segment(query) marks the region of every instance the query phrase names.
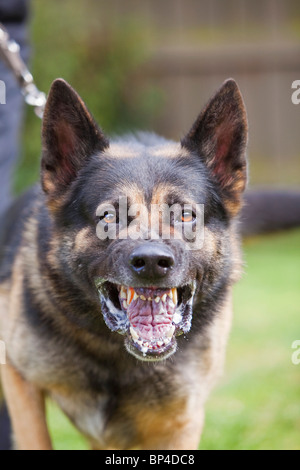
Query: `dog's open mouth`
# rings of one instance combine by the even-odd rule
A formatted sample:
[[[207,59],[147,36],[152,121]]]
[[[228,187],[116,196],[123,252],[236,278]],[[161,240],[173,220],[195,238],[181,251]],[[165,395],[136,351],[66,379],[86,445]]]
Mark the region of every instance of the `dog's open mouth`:
[[[165,359],[174,353],[177,348],[176,336],[186,333],[191,329],[192,307],[196,284],[194,282],[182,287],[167,289],[150,287],[146,288],[129,287],[98,279],[96,283],[100,296],[103,316],[108,327],[112,330],[126,335],[125,344],[128,351],[140,360],[155,361]]]

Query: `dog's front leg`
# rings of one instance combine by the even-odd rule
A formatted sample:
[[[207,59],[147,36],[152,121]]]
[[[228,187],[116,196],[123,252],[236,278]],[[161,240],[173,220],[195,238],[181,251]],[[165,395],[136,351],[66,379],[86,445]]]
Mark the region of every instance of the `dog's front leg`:
[[[45,402],[43,394],[38,388],[27,382],[13,366],[9,364],[1,365],[1,376],[4,393],[12,422],[14,436],[18,450],[52,450],[51,441],[47,427],[45,412]]]

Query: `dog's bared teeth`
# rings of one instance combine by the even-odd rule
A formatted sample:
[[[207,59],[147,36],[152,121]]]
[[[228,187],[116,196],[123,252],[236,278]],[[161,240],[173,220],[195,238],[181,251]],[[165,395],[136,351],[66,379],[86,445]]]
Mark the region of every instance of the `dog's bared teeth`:
[[[135,300],[140,299],[143,301],[152,301],[158,304],[161,302],[165,303],[167,299],[168,297],[174,305],[177,305],[178,301],[177,288],[172,288],[168,293],[164,293],[162,296],[158,295],[151,297],[150,296],[146,297],[146,296],[142,294],[140,295],[137,294],[134,288],[130,287],[126,288],[127,287],[122,286],[120,292],[120,297],[121,299],[126,301],[127,305],[127,308],[131,303],[131,302]]]
[[[127,310],[128,306],[128,305],[126,301],[125,299],[122,303],[124,309]]]
[[[127,293],[127,303],[129,306],[134,299],[135,291],[133,288],[129,287]]]
[[[174,324],[166,334],[167,339],[168,338],[172,338],[173,335],[175,331],[175,326]]]
[[[139,338],[139,336],[135,330],[131,327],[130,328],[130,332],[132,337],[134,341],[137,341]]]
[[[121,299],[127,299],[127,289],[123,286],[122,286],[120,291],[120,295]]]
[[[162,302],[159,306],[158,315],[161,315],[165,313],[165,310],[163,304],[162,306]]]
[[[172,295],[172,299],[175,306],[177,305],[178,301],[178,297],[177,288],[173,288],[171,291]]]

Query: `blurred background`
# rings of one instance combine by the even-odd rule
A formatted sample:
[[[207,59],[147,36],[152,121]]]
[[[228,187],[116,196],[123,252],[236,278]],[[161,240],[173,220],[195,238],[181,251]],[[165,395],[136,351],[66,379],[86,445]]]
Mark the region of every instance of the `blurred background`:
[[[204,104],[227,77],[234,77],[239,84],[248,110],[250,130],[249,152],[251,186],[300,187],[300,105],[291,104],[292,82],[300,78],[300,0],[141,0],[50,0],[33,0],[30,24],[31,68],[39,88],[47,93],[54,78],[63,77],[78,91],[106,133],[113,134],[135,129],[149,129],[172,139],[180,139],[189,129]],[[206,422],[201,449],[300,449],[300,366],[292,363],[292,342],[300,338],[300,230],[249,240],[245,245],[245,275],[235,291],[235,321],[228,352],[226,371],[223,379],[208,403]],[[17,192],[37,181],[39,172],[41,123],[28,108],[23,135],[23,152],[15,184]],[[49,403],[49,418],[56,448],[85,448],[85,444],[53,405]]]
[[[292,82],[300,77],[300,5],[298,0],[183,0],[111,0],[107,2],[103,0],[33,0],[31,23],[32,69],[39,87],[47,93],[54,78],[63,77],[77,89],[106,133],[118,133],[137,128],[150,129],[172,139],[178,139],[187,132],[204,104],[226,78],[236,78],[244,97],[248,111],[250,130],[249,151],[252,186],[270,184],[278,186],[297,185],[300,181],[300,136],[299,129],[300,107],[291,103]],[[36,180],[40,148],[38,122],[29,110],[24,135],[24,163],[16,183],[18,189]]]

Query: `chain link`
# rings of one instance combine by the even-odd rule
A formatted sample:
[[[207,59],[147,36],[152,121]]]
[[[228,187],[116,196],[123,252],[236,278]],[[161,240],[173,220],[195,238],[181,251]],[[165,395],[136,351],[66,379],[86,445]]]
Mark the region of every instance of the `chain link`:
[[[38,117],[42,119],[47,98],[45,93],[41,92],[36,86],[32,75],[20,55],[20,46],[12,39],[10,37],[4,26],[0,22],[0,57],[12,71],[19,84],[26,103],[35,108],[35,112]]]

